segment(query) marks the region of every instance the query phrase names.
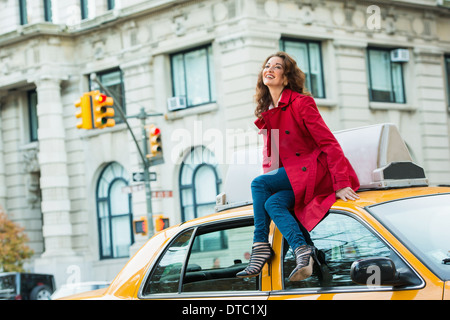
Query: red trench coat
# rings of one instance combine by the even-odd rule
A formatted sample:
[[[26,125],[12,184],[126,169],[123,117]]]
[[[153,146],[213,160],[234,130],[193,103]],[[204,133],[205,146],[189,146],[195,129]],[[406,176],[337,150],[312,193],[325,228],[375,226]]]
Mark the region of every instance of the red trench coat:
[[[295,195],[294,213],[305,228],[310,231],[320,222],[336,200],[335,192],[341,188],[350,187],[356,191],[359,187],[359,182],[356,174],[336,139],[323,120],[312,97],[300,94],[289,89],[284,89],[277,107],[262,113],[262,119],[258,119],[254,122],[264,137],[263,162],[264,174],[280,167],[284,167],[289,179]]]

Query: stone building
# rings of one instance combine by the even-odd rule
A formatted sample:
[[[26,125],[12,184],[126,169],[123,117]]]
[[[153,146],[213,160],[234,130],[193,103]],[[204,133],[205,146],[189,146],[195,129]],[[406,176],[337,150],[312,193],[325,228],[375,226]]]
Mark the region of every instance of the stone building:
[[[110,280],[147,238],[133,232],[132,221],[147,214],[145,193],[140,183],[133,181],[132,174],[142,170],[138,151],[127,125],[117,116],[114,128],[90,130],[77,130],[74,103],[84,92],[99,89],[90,77],[94,73],[116,97],[116,108],[122,107],[127,116],[137,115],[143,107],[148,114],[166,114],[147,118],[146,124],[155,124],[161,129],[165,163],[150,168],[158,178],[150,184],[155,192],[151,206],[154,214],[168,217],[171,225],[214,211],[215,196],[221,189],[232,149],[260,143],[253,121],[255,82],[263,61],[268,55],[281,49],[292,54],[307,75],[308,85],[325,120],[333,131],[383,122],[395,123],[404,137],[416,162],[426,169],[431,185],[448,184],[450,180],[449,111],[450,33],[450,11],[448,1],[430,0],[367,1],[363,0],[176,0],[59,0],[3,0],[0,6],[0,202],[11,219],[24,227],[36,256],[28,265],[29,270],[56,274],[57,285],[70,281]],[[141,143],[141,121],[135,118],[128,119],[137,141]],[[174,105],[169,109],[168,99]]]

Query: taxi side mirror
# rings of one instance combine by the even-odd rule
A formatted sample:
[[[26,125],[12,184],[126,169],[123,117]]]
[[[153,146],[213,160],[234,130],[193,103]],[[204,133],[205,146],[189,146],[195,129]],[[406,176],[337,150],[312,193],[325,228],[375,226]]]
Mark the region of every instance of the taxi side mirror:
[[[351,267],[350,274],[352,281],[357,284],[369,286],[403,286],[413,284],[412,281],[397,271],[394,263],[391,259],[384,257],[374,257],[354,261]]]

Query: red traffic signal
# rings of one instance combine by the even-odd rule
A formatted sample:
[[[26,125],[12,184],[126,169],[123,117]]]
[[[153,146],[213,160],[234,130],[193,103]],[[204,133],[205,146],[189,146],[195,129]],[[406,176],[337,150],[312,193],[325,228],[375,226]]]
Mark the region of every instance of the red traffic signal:
[[[150,154],[147,156],[151,158],[158,156],[160,156],[162,153],[161,134],[161,130],[157,127],[155,125],[151,125],[149,129],[149,134]]]
[[[108,127],[115,127],[115,120],[111,118],[115,116],[114,108],[108,108],[114,105],[114,100],[110,97],[100,93],[99,91],[93,91],[93,106],[94,124],[95,128],[99,128],[102,129]]]

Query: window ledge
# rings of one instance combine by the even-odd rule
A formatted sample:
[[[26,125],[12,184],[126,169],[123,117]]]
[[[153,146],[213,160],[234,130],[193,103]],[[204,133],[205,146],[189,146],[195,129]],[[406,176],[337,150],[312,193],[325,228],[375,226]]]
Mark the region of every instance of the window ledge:
[[[389,110],[410,111],[416,111],[418,107],[408,104],[397,103],[377,102],[369,102],[369,108],[373,110]]]
[[[174,111],[169,111],[165,114],[165,118],[167,121],[171,121],[184,118],[184,117],[193,115],[206,113],[218,111],[219,107],[217,103],[211,103],[209,104],[208,104],[196,107],[191,107],[186,109]]]

